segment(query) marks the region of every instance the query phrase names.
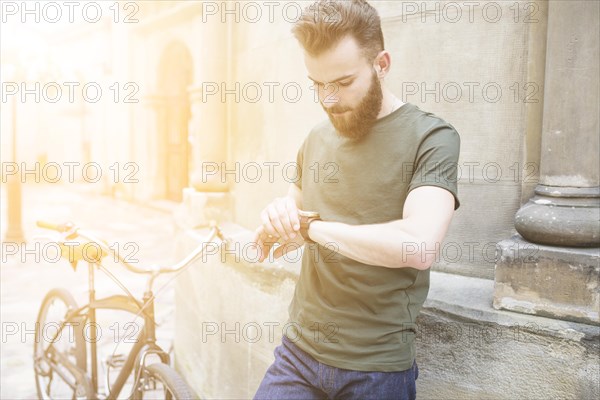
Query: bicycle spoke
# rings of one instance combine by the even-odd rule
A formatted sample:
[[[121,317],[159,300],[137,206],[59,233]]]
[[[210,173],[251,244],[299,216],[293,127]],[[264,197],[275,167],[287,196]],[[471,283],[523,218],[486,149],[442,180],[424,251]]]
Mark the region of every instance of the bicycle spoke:
[[[34,367],[38,397],[42,399],[73,399],[89,397],[89,389],[86,381],[81,382],[82,374],[79,365],[85,365],[85,344],[79,328],[72,324],[69,315],[71,311],[77,309],[76,303],[67,291],[59,289],[54,289],[49,292],[43,302],[36,323],[36,339],[34,345]]]

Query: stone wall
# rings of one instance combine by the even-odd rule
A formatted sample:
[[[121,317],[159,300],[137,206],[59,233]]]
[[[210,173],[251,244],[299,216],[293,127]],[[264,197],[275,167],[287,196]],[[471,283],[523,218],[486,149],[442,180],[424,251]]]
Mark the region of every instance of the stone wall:
[[[437,310],[425,309],[418,318],[418,327],[422,332],[417,341],[417,362],[420,367],[417,390],[419,399],[479,399],[483,398],[492,399],[524,398],[531,399],[551,398],[572,399],[593,399],[600,395],[598,358],[600,354],[598,337],[581,337],[581,332],[575,331],[565,332],[561,335],[547,331],[534,319],[521,325],[516,322],[508,326],[480,321],[476,319],[466,321],[453,315],[448,315]]]

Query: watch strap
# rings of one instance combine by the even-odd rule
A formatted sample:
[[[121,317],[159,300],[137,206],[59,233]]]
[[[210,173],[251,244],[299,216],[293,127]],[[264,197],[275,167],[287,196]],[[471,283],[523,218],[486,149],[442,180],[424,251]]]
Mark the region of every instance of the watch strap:
[[[311,239],[308,234],[308,231],[311,223],[316,220],[321,220],[320,216],[318,212],[311,212],[303,211],[299,210],[298,213],[300,221],[300,233],[306,243],[317,243]]]

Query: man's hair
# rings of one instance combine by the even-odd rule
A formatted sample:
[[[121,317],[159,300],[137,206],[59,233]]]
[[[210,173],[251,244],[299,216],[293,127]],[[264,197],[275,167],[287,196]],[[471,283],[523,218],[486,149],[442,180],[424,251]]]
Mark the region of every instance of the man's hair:
[[[348,35],[352,36],[357,42],[362,51],[363,56],[369,61],[374,60],[378,53],[384,49],[384,40],[379,16],[375,8],[363,0],[319,0],[304,9],[300,18],[292,28],[292,32],[310,56],[316,56],[332,48],[342,39]]]

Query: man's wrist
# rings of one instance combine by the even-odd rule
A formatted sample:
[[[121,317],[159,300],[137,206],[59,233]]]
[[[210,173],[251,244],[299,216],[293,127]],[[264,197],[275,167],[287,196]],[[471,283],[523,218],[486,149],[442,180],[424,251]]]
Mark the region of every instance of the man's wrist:
[[[320,216],[318,212],[299,211],[299,209],[298,213],[300,220],[300,233],[306,243],[317,243],[311,239],[309,234],[309,230],[312,223],[321,220]]]
[[[316,241],[311,238],[317,237],[319,231],[322,225],[328,222],[326,222],[320,219],[319,219],[317,220],[316,220],[311,223],[307,232],[307,234],[310,239],[312,243],[317,243]]]

